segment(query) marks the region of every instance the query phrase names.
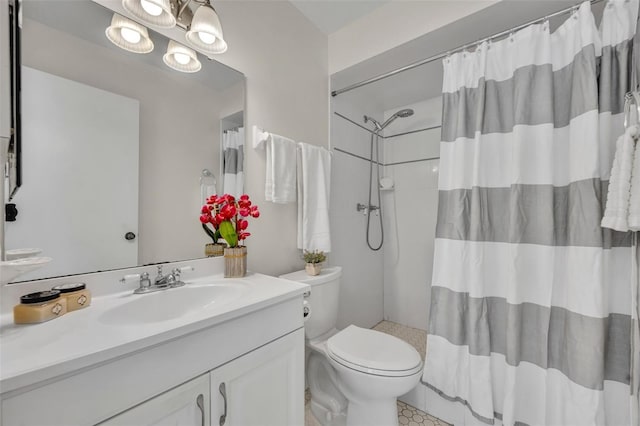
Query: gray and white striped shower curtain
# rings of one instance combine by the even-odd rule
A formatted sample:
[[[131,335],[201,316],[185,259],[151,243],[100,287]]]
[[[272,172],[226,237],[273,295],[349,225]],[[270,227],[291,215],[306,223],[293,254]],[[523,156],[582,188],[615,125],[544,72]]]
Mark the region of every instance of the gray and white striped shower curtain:
[[[238,127],[240,128],[224,131],[222,142],[223,148],[223,194],[232,194],[235,198],[241,196],[244,192],[244,142],[245,136],[243,127]]]
[[[477,418],[491,424],[500,419],[505,425],[637,425],[637,378],[632,383],[632,335],[638,325],[632,318],[632,236],[600,228],[616,137],[623,132],[622,113],[625,92],[630,90],[631,56],[638,12],[638,0],[614,0],[607,4],[599,30],[587,1],[552,34],[547,23],[530,26],[499,42],[482,44],[474,53],[461,52],[444,60],[443,118],[439,186],[439,205],[427,354],[423,382],[444,397],[464,403]],[[636,336],[635,352],[640,347]]]

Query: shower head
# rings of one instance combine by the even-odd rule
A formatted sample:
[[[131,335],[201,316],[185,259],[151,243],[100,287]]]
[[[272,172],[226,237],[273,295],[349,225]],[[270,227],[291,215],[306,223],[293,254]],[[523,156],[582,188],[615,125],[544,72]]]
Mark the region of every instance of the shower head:
[[[411,109],[403,109],[396,112],[381,125],[379,130],[381,130],[388,126],[392,122],[399,117],[401,118],[405,118],[410,116],[414,114],[414,111]]]
[[[403,118],[411,116],[415,113],[414,112],[412,109],[403,109],[395,113],[398,117]]]
[[[376,120],[368,116],[364,115],[364,121],[366,124],[369,120],[374,124],[376,132],[380,132],[392,122],[399,117],[404,118],[408,117],[414,114],[414,111],[411,109],[402,109],[395,113],[382,124],[381,124]]]

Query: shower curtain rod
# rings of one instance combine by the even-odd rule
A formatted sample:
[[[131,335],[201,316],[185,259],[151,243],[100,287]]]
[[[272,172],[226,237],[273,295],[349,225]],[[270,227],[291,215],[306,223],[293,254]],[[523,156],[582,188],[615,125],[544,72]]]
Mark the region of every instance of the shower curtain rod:
[[[379,75],[331,92],[331,96],[335,97],[341,94],[352,90],[378,81],[415,68],[444,58],[450,55],[491,40],[508,35],[514,32],[540,22],[543,22],[551,18],[572,12],[578,9],[581,3],[569,7],[537,19],[528,22],[479,40],[462,45],[454,49],[443,52],[427,58]],[[591,6],[606,0],[590,0]]]

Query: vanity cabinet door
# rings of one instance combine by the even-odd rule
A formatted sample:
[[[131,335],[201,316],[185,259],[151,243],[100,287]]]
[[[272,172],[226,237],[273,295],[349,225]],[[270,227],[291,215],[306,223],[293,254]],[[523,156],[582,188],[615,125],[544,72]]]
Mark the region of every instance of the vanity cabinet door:
[[[298,426],[304,424],[304,332],[302,328],[259,348],[216,369],[211,372],[211,426]]]
[[[100,424],[100,426],[177,426],[210,426],[210,414],[209,375],[205,374],[164,393],[126,411]]]

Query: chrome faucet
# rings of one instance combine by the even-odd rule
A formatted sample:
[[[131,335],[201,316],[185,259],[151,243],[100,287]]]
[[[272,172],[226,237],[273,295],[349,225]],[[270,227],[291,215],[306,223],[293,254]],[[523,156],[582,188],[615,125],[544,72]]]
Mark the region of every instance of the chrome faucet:
[[[148,273],[125,275],[119,282],[127,283],[133,280],[139,280],[139,287],[134,290],[134,294],[142,294],[184,286],[185,284],[180,278],[182,273],[192,271],[195,269],[190,266],[186,266],[179,268],[174,268],[169,274],[163,275],[162,272],[162,266],[158,264],[157,269],[158,273],[153,284],[152,284]]]
[[[157,276],[155,277],[154,284],[156,286],[172,286],[176,283],[176,279],[173,270],[170,274],[163,275],[162,269],[163,269],[162,265],[157,265]]]
[[[154,282],[154,285],[160,287],[171,287],[171,288],[184,286],[185,284],[181,279],[181,273],[193,271],[194,268],[191,266],[186,266],[179,268],[175,268],[169,273],[163,276],[162,269],[162,265],[157,265],[157,275]]]

